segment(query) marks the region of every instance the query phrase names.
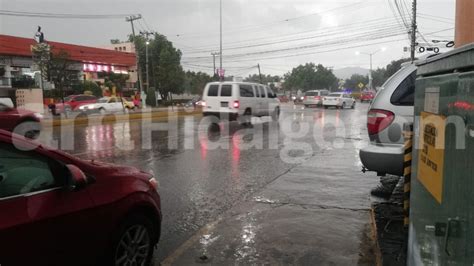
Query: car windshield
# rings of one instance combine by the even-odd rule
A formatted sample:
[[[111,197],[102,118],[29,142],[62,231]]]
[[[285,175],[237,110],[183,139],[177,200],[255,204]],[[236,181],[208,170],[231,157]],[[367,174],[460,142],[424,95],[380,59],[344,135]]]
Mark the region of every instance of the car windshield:
[[[474,0],[110,0],[0,0],[0,266],[19,265],[147,265],[218,265],[474,265],[474,87]],[[1,103],[14,107],[6,112]]]

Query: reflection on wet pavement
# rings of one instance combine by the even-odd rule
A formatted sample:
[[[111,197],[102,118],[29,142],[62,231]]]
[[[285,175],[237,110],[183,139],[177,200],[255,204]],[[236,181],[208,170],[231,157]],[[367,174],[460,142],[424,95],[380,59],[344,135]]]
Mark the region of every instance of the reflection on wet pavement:
[[[365,109],[361,108],[354,110],[326,110],[318,108],[308,109],[291,107],[283,110],[280,123],[271,122],[268,118],[255,118],[253,127],[245,128],[235,123],[220,122],[217,129],[208,130],[208,126],[201,128],[199,119],[194,117],[180,118],[177,122],[177,130],[175,135],[163,130],[156,130],[151,133],[151,126],[137,121],[111,124],[45,129],[40,141],[47,144],[56,144],[65,150],[84,159],[96,159],[107,162],[134,166],[146,171],[153,171],[160,183],[160,192],[164,217],[162,234],[159,249],[155,252],[156,261],[160,261],[203,226],[212,221],[236,204],[248,198],[294,166],[293,161],[286,161],[284,157],[306,159],[315,156],[320,156],[324,150],[331,149],[340,127],[346,126],[346,134],[338,138],[343,140],[347,137],[361,139],[345,146],[354,158],[354,165],[359,166],[356,154],[365,141]],[[250,215],[244,219],[240,235],[243,244],[236,248],[236,259],[241,258],[257,257],[258,253],[254,246],[254,239],[259,230],[254,218]],[[279,203],[275,199],[255,196],[254,201],[261,203]],[[217,241],[218,236],[203,237],[203,246],[210,241]],[[291,132],[286,132],[285,119],[289,120]],[[307,134],[297,135],[305,127],[309,128]],[[174,143],[175,147],[170,148],[169,143]]]

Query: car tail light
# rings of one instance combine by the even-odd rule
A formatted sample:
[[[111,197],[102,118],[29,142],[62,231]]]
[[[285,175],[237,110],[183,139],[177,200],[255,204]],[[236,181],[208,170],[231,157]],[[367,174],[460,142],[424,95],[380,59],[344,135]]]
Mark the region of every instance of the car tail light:
[[[234,101],[233,104],[234,109],[235,108],[239,108],[240,106],[240,102],[238,101]]]
[[[373,109],[368,112],[367,121],[367,126],[369,135],[372,135],[377,134],[388,127],[393,121],[395,117],[394,113],[393,113],[389,111],[376,109]]]
[[[314,99],[319,100],[322,98],[319,96],[315,96]]]
[[[308,97],[304,96],[304,100],[308,99],[306,98]]]

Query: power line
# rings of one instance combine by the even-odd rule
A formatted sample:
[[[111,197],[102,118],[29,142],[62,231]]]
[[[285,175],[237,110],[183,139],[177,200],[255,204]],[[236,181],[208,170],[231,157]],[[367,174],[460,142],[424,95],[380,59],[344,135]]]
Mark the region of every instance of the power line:
[[[334,36],[335,36],[347,33],[351,33],[355,32],[349,28],[343,28],[338,31],[334,30],[333,31],[321,32],[318,34],[304,37],[296,38],[290,38],[282,39],[277,41],[261,43],[251,44],[240,46],[227,47],[226,50],[234,50],[247,48],[258,47],[273,45],[278,44],[295,42],[305,40],[309,40],[318,38],[323,37],[327,37],[329,32]],[[388,23],[382,24],[378,23],[370,26],[370,24],[364,27],[358,29],[384,30],[389,28],[390,29],[398,29],[397,24],[392,23]],[[212,50],[202,50],[202,52],[191,52],[186,54],[204,53],[208,53]]]
[[[231,28],[227,31],[223,33],[225,34],[234,33],[243,31],[247,31],[253,29],[264,28],[266,31],[270,26],[274,26],[283,23],[288,23],[303,19],[311,16],[325,14],[323,13],[328,13],[343,9],[344,9],[356,6],[359,8],[361,8],[363,4],[367,4],[361,1],[358,2],[330,9],[301,16],[297,17],[289,18],[272,22],[262,24],[262,23],[258,24],[244,26],[233,28]],[[199,38],[212,36],[216,36],[219,34],[213,33],[194,32],[192,33],[166,34],[169,35],[174,35],[178,37],[197,37]],[[353,11],[354,9],[350,10]]]
[[[365,38],[368,40],[378,39],[395,36],[401,34],[405,34],[405,31],[401,30],[397,31],[393,31],[393,28],[383,30],[377,29],[372,32],[368,32],[360,34],[355,34],[351,36],[347,36],[346,39],[341,39],[324,42],[320,42],[293,47],[284,48],[271,50],[260,51],[247,53],[236,54],[232,54],[227,56],[228,58],[243,57],[241,56],[255,55],[266,54],[286,51],[306,49],[330,45],[336,45],[343,42],[352,41],[357,41]],[[194,59],[198,59],[209,58],[207,57],[187,57],[187,60]]]
[[[4,10],[0,10],[0,15],[8,16],[27,17],[35,17],[48,18],[71,19],[122,19],[127,16],[129,16],[132,14],[93,14],[95,15],[87,14],[82,14],[60,13],[48,13],[28,12],[16,11]]]

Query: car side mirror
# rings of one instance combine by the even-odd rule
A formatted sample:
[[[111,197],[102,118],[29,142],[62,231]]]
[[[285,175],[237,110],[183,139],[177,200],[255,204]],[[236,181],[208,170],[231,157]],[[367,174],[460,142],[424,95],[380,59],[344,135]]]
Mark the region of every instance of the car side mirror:
[[[76,166],[71,164],[65,165],[69,172],[69,178],[67,184],[67,188],[71,191],[77,191],[82,189],[88,185],[88,180],[84,172]]]

